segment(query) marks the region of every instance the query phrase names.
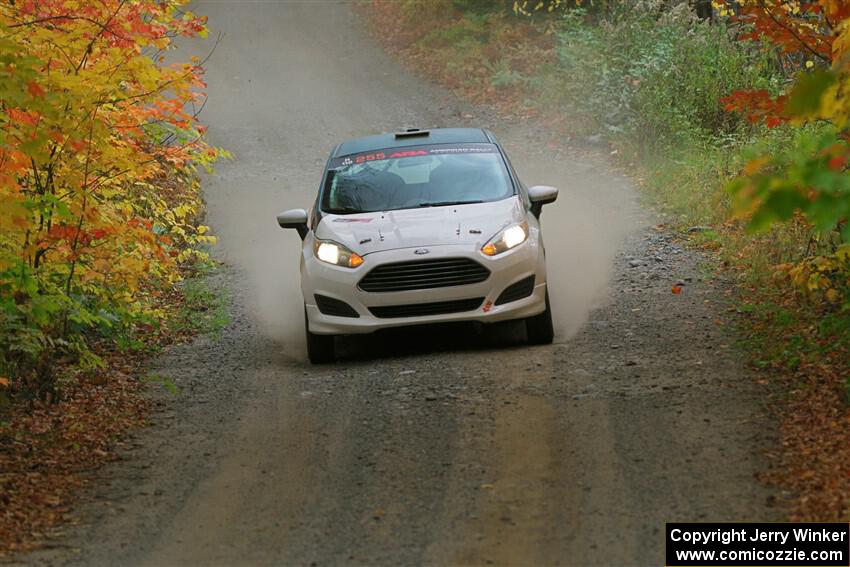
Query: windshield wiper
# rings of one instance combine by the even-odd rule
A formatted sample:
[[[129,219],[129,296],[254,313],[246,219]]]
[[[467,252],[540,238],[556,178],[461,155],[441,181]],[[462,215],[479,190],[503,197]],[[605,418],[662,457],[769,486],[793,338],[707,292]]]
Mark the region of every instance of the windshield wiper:
[[[479,200],[472,200],[470,201],[452,201],[430,202],[421,203],[417,206],[422,207],[428,207],[449,206],[454,205],[473,204],[482,203],[485,201]]]

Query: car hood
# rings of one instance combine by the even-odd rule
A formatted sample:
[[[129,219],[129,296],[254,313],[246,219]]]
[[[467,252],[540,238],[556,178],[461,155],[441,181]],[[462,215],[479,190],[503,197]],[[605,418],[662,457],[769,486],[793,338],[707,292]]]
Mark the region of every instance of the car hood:
[[[494,202],[397,210],[381,212],[323,216],[316,230],[316,236],[321,239],[335,241],[345,245],[361,255],[382,251],[402,248],[465,244],[483,245],[501,229],[511,224],[525,220],[525,211],[518,197],[514,197]]]

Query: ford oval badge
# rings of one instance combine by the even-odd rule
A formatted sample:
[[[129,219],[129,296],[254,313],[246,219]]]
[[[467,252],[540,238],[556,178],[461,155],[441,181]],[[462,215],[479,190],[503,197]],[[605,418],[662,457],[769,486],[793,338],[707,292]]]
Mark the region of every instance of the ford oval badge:
[[[414,252],[414,254],[419,255],[425,255],[431,252],[430,251],[430,250],[426,248],[419,248],[421,249],[416,249]]]

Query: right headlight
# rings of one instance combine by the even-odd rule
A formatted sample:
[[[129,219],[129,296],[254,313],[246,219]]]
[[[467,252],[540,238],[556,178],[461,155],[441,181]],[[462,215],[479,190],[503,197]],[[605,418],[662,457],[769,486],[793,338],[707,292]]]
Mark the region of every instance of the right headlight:
[[[525,242],[528,236],[528,226],[526,222],[522,222],[507,227],[496,235],[481,248],[482,253],[488,256],[495,256],[505,252]]]
[[[320,261],[339,266],[350,268],[355,268],[361,265],[365,261],[362,257],[344,246],[335,242],[327,240],[317,240],[314,243],[314,254]]]

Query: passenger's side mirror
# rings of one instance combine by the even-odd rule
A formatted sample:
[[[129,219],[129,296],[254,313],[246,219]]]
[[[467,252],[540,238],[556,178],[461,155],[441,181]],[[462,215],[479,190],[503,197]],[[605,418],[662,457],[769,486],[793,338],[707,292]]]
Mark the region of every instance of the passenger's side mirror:
[[[532,213],[537,217],[539,217],[542,210],[542,206],[554,202],[558,196],[558,189],[554,187],[541,185],[530,187],[528,191],[529,198],[532,204],[531,209]]]
[[[291,209],[277,215],[277,222],[281,228],[290,229],[295,229],[303,240],[308,232],[308,212],[304,209]]]

